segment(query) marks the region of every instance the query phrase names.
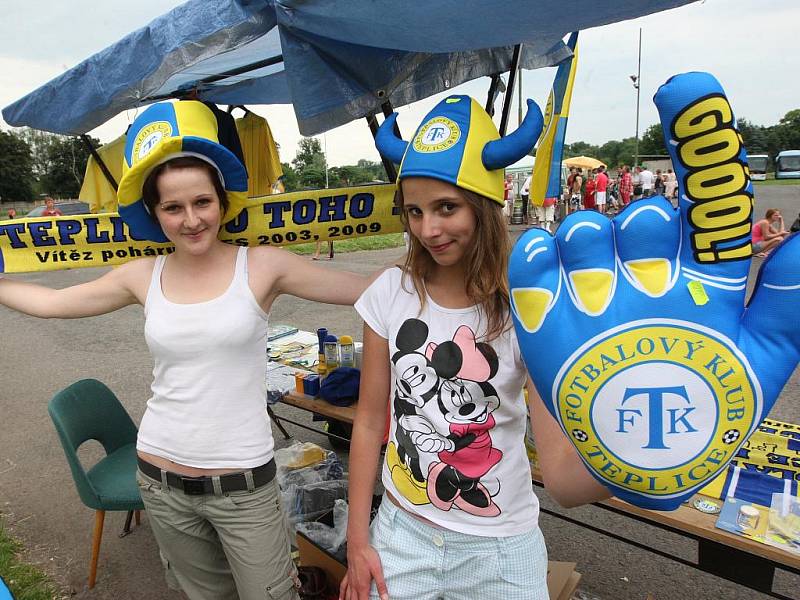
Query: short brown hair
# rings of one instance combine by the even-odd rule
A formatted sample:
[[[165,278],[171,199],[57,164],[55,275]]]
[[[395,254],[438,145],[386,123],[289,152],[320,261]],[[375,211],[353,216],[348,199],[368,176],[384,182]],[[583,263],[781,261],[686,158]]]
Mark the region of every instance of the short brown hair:
[[[473,243],[463,258],[466,263],[466,292],[471,301],[480,306],[486,319],[485,341],[492,341],[510,327],[509,287],[507,274],[511,243],[501,205],[486,197],[459,187],[458,190],[475,213],[476,223]],[[426,302],[424,281],[434,264],[432,256],[410,232],[401,186],[399,184],[394,201],[400,210],[401,220],[409,234],[409,249],[402,268],[411,278],[423,308]]]
[[[223,215],[229,209],[229,203],[226,191],[223,185],[218,171],[213,165],[206,161],[193,156],[180,156],[164,162],[153,168],[145,179],[142,188],[142,195],[143,201],[152,219],[156,222],[155,207],[160,203],[160,195],[157,184],[160,176],[166,172],[171,170],[190,169],[194,168],[203,170],[207,173],[217,194]]]

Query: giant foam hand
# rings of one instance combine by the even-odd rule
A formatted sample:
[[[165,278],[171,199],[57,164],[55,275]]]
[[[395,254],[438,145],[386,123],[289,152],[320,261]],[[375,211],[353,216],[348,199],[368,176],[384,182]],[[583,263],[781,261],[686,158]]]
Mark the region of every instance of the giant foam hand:
[[[515,245],[509,267],[513,316],[522,352],[536,388],[593,475],[619,497],[644,508],[672,510],[721,471],[769,410],[799,360],[800,332],[795,320],[800,299],[800,240],[795,236],[778,247],[761,267],[749,305],[744,304],[750,261],[753,200],[745,153],[729,103],[715,78],[702,72],[674,76],[658,90],[655,99],[679,183],[679,210],[661,196],[634,202],[612,220],[589,210],[567,216],[554,237],[542,230],[528,230]]]

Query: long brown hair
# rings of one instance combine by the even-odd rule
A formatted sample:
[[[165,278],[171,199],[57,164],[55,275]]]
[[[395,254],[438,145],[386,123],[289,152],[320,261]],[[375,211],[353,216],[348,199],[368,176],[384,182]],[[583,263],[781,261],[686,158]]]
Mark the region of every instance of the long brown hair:
[[[466,293],[469,299],[481,308],[486,320],[485,341],[492,341],[510,327],[510,308],[507,272],[511,244],[501,206],[491,199],[462,188],[457,189],[475,213],[476,225],[472,244],[462,259],[466,264]],[[395,202],[400,210],[401,219],[409,235],[410,244],[402,269],[410,276],[422,307],[427,303],[424,282],[436,263],[431,255],[410,231],[401,186],[398,185]]]

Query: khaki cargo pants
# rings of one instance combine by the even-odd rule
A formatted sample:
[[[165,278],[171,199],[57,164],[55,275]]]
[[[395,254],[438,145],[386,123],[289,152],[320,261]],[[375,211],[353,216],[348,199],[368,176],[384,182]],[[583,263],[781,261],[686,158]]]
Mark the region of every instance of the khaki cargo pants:
[[[246,490],[221,494],[193,496],[176,489],[164,489],[162,483],[137,471],[137,480],[150,524],[158,544],[166,570],[167,581],[173,588],[176,582],[191,600],[297,600],[299,583],[291,556],[287,530],[275,479],[250,493]]]

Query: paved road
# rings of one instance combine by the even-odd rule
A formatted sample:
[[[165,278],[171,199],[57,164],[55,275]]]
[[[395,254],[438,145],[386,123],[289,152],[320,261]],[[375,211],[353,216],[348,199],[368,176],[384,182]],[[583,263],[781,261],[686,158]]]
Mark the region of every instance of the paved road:
[[[135,598],[144,600],[181,597],[164,586],[155,545],[144,518],[144,526],[123,540],[116,537],[123,524],[123,515],[109,515],[101,555],[98,585],[91,593],[85,589],[93,519],[91,512],[80,503],[45,407],[54,392],[82,377],[100,378],[116,392],[137,423],[141,417],[149,390],[152,366],[142,335],[143,321],[141,308],[131,306],[112,315],[75,321],[41,321],[0,308],[0,338],[3,344],[0,365],[0,509],[26,544],[31,558],[40,563],[78,598]],[[634,598],[643,600],[649,591],[659,600],[684,600],[694,598],[762,599],[767,597],[544,515],[541,521],[552,559],[576,561],[584,577],[581,588],[586,594],[608,600]],[[361,322],[351,308],[324,307],[296,299],[283,298],[278,300],[271,317],[274,323],[289,323],[310,331],[321,325],[338,334],[350,333],[361,340]],[[572,516],[612,528],[633,539],[691,558],[696,554],[693,545],[682,538],[590,508],[569,511]],[[757,187],[756,211],[759,216],[769,207],[781,208],[789,224],[800,210],[800,186]],[[368,273],[399,260],[403,249],[340,254],[327,267]],[[796,372],[773,410],[772,417],[800,423],[800,378]],[[97,277],[99,270],[75,270],[20,276],[24,280],[62,287]],[[778,576],[778,588],[783,594],[800,596],[800,577]],[[326,444],[324,437],[288,426],[300,438]],[[82,457],[90,464],[98,455],[99,445],[82,450]],[[543,506],[553,507],[553,503],[541,492]],[[311,422],[307,413],[298,412],[294,417]],[[522,228],[514,227],[515,236]]]

